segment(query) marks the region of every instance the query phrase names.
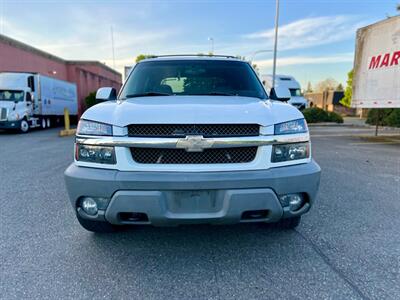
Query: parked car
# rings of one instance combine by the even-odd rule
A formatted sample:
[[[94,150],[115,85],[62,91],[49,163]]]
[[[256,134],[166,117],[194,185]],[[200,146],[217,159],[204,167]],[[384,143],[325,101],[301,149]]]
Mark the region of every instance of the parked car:
[[[277,223],[282,227],[293,228],[299,224],[301,216],[309,210],[315,200],[320,181],[320,167],[312,158],[309,132],[303,116],[299,110],[285,102],[291,97],[288,89],[276,88],[272,93],[274,100],[269,97],[249,63],[230,57],[204,56],[169,56],[143,60],[134,67],[118,95],[114,88],[100,88],[97,93],[98,100],[109,100],[91,107],[84,113],[78,125],[75,146],[75,159],[65,172],[66,184],[72,206],[81,225],[88,230],[96,232],[113,231],[123,225],[136,225],[151,224],[157,226],[206,223],[213,224],[227,224],[253,222]]]
[[[72,83],[34,73],[0,72],[0,129],[15,129],[24,133],[28,132],[30,128],[47,128],[52,126],[52,124],[62,117],[64,113],[64,108],[68,108],[70,115],[77,115],[77,92],[76,85]]]
[[[275,85],[280,87],[289,89],[291,96],[288,103],[296,107],[300,110],[302,110],[309,107],[308,101],[303,95],[301,91],[301,87],[299,83],[293,76],[285,75],[275,75]],[[268,90],[272,88],[273,75],[262,75],[261,77],[264,84]]]

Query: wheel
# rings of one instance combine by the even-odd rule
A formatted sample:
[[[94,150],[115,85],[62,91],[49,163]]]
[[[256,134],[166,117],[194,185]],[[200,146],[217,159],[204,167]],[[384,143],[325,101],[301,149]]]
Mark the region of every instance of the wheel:
[[[43,119],[45,118],[41,119],[41,128],[44,129],[47,127],[47,124],[45,119]]]
[[[301,216],[297,216],[297,217],[288,218],[284,219],[282,219],[278,222],[276,223],[277,227],[285,229],[293,229],[297,227],[300,223],[301,219]]]
[[[120,226],[116,226],[111,224],[107,222],[97,221],[93,221],[85,219],[78,215],[77,214],[77,218],[81,226],[87,230],[92,232],[99,233],[107,233],[114,232],[121,228],[118,227]]]
[[[27,133],[29,130],[29,124],[27,120],[25,119],[24,118],[21,122],[20,127],[20,131],[23,133]]]
[[[46,124],[47,128],[50,128],[51,126],[51,122],[50,118],[47,118],[46,120]]]

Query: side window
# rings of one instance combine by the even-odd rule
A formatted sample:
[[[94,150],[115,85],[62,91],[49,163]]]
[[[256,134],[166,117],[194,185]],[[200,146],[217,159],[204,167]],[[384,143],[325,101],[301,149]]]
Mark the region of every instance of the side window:
[[[33,93],[35,90],[34,76],[29,76],[28,79],[28,86],[31,90]]]

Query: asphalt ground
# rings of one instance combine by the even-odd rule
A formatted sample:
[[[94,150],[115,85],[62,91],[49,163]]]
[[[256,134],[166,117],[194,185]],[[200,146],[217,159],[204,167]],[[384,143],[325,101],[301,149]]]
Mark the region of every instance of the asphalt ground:
[[[321,126],[311,128],[314,156],[322,169],[320,192],[315,205],[296,230],[282,230],[261,224],[225,226],[185,226],[170,228],[136,227],[120,233],[98,235],[85,231],[78,223],[69,202],[63,180],[63,172],[72,161],[73,137],[57,138],[58,129],[35,131],[25,135],[0,133],[0,299],[7,299],[187,299],[400,299],[400,142],[393,141],[373,142],[353,135],[372,135],[373,129],[366,128]]]

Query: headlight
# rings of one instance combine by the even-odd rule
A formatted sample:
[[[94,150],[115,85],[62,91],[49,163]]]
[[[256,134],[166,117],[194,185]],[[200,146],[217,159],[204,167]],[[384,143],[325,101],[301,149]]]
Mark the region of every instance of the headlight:
[[[80,120],[78,124],[77,130],[77,134],[80,135],[91,135],[108,136],[112,136],[112,126],[107,124],[92,121],[84,120]]]
[[[11,121],[16,121],[20,119],[20,117],[18,113],[15,113],[11,112],[8,116],[8,120]]]
[[[291,161],[300,159],[304,159],[308,158],[310,154],[309,147],[309,142],[304,142],[302,143],[283,144],[279,145],[274,145],[273,144],[271,161],[274,162],[278,162]]]
[[[306,123],[305,119],[298,119],[296,120],[295,120],[278,124],[275,125],[274,130],[274,135],[289,134],[304,133],[308,131],[307,123]]]
[[[116,164],[116,159],[115,154],[114,147],[100,146],[95,146],[80,144],[76,144],[75,157],[77,161],[97,163],[104,164]]]

